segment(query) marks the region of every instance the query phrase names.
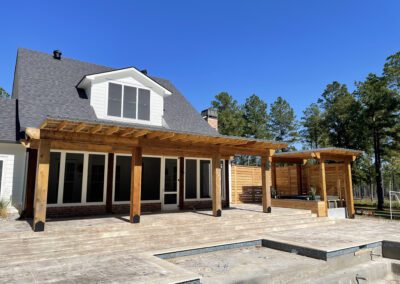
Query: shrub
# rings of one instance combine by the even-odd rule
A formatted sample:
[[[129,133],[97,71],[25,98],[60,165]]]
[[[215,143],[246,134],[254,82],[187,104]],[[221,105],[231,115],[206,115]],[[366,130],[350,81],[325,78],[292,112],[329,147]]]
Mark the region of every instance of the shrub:
[[[7,212],[8,206],[10,202],[6,200],[0,200],[0,217],[2,218],[6,218],[7,216]]]

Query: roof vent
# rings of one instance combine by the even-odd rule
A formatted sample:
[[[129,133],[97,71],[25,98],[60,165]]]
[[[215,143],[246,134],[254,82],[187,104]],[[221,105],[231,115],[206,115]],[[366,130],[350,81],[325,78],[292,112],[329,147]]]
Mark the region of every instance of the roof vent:
[[[144,70],[139,71],[145,75],[147,75],[148,74],[147,69],[142,69]]]
[[[53,53],[53,58],[59,60],[61,60],[61,56],[62,54],[60,50],[54,50]]]

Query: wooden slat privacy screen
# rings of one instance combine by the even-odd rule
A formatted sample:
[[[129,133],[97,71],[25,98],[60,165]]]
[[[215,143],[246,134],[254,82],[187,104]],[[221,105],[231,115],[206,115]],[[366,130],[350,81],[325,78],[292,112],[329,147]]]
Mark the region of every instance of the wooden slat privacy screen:
[[[232,168],[232,203],[261,203],[262,198],[261,189],[261,171],[260,167],[248,166],[242,166],[234,165]],[[276,180],[278,193],[282,196],[294,195],[298,195],[299,191],[297,182],[298,180],[298,171],[295,166],[276,167]],[[343,164],[326,164],[326,175],[327,195],[334,196],[340,196],[344,199],[344,185]],[[319,193],[319,165],[306,165],[301,167],[302,183],[303,192],[309,192],[310,186],[314,186],[317,187],[317,196]],[[270,171],[267,171],[267,177],[270,182]],[[338,191],[338,187],[340,187],[340,192]]]

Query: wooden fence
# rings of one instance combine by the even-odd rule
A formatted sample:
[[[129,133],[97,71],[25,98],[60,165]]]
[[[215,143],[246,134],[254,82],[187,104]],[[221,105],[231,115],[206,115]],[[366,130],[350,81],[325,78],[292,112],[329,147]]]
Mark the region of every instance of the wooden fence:
[[[319,165],[295,166],[276,167],[276,187],[279,195],[284,196],[304,194],[308,194],[311,186],[316,186],[318,196],[320,191],[319,178]],[[232,168],[232,203],[260,203],[262,200],[261,185],[261,171],[260,167],[248,166],[242,166],[234,165]],[[343,164],[326,164],[325,168],[327,191],[327,195],[337,196],[344,198],[345,194],[344,183]],[[267,178],[270,183],[270,171],[267,171]]]
[[[253,166],[243,166],[233,165],[232,168],[232,197],[232,203],[262,203],[262,191],[261,168]],[[267,175],[267,180],[270,181],[270,173],[268,170]]]

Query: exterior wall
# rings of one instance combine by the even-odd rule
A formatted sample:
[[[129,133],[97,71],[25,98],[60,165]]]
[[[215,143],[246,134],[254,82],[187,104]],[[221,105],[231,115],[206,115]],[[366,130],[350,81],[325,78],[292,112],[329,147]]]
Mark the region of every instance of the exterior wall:
[[[261,168],[254,166],[245,166],[233,165],[231,168],[231,203],[260,203],[262,200],[262,191]],[[267,171],[267,180],[270,181],[270,171]]]
[[[146,125],[162,126],[162,119],[163,115],[164,103],[163,96],[159,94],[148,88],[138,81],[131,77],[124,78],[113,80],[104,80],[97,82],[92,85],[91,90],[88,90],[87,92],[90,98],[90,103],[94,110],[98,118],[117,121],[126,122],[148,124]],[[125,84],[140,88],[145,88],[150,90],[150,121],[145,121],[139,120],[114,117],[107,116],[108,96],[108,83],[110,82]]]
[[[2,175],[1,186],[0,199],[9,200],[11,201],[11,204],[19,210],[21,210],[23,206],[23,196],[25,181],[25,171],[26,151],[24,147],[20,144],[8,143],[0,143],[0,160],[3,160],[3,171]]]

